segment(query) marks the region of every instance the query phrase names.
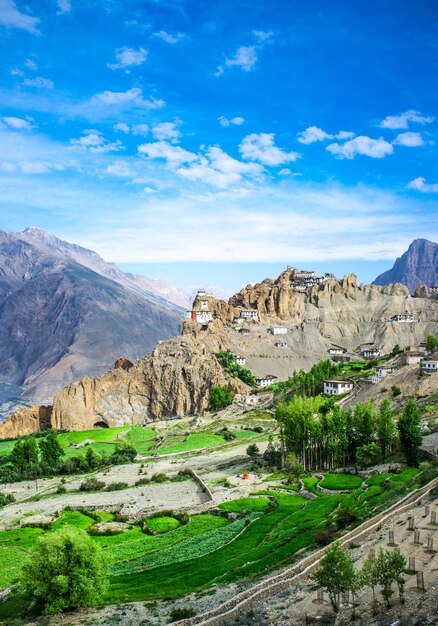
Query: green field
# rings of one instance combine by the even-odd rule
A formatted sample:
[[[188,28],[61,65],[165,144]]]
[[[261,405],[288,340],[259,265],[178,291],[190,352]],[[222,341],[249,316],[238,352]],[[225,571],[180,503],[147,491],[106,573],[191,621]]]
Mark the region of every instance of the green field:
[[[319,485],[324,488],[332,490],[340,490],[355,489],[359,488],[363,481],[363,478],[359,476],[346,474],[333,474],[329,473],[325,474],[323,480],[319,482]]]
[[[91,536],[106,552],[110,566],[110,585],[106,598],[107,603],[174,598],[218,584],[252,578],[292,562],[300,549],[313,547],[313,533],[334,521],[337,508],[348,506],[355,510],[360,521],[374,515],[413,487],[413,479],[419,470],[408,468],[399,473],[386,476],[390,479],[385,485],[374,476],[368,480],[372,483],[367,490],[357,489],[351,494],[322,495],[312,501],[286,492],[259,491],[252,497],[225,502],[219,507],[224,511],[235,512],[240,516],[232,522],[221,516],[206,514],[191,515],[188,524],[176,526],[172,517],[148,518],[148,525],[156,525],[157,535],[145,534],[139,525],[132,525],[129,530],[112,536]],[[0,533],[0,587],[8,586],[17,578],[28,551],[45,531],[37,528],[23,528]],[[60,519],[53,524],[54,529],[68,523],[86,530],[96,522],[86,512],[64,511]],[[0,605],[0,619],[6,619],[12,605],[26,604],[18,592]],[[318,478],[308,477],[304,481],[308,489],[313,488]],[[101,520],[110,521],[113,514],[101,513]],[[268,506],[272,500],[278,506]]]
[[[174,426],[174,432],[165,435],[157,448],[152,448],[156,443],[157,432],[151,426],[135,426],[127,425],[122,427],[108,428],[101,428],[83,431],[60,433],[59,440],[64,450],[65,458],[84,455],[87,447],[91,447],[95,452],[100,453],[104,452],[110,455],[114,452],[116,444],[127,440],[141,455],[166,454],[178,452],[185,452],[226,444],[227,440],[221,435],[214,432],[205,431],[192,433],[187,435],[178,433],[179,426]],[[235,436],[236,440],[253,437],[260,434],[251,430],[243,429],[233,429],[229,431]],[[0,454],[5,454],[11,452],[15,441],[0,441]],[[81,448],[75,448],[70,446],[84,442],[91,439],[93,443]]]
[[[147,525],[149,528],[157,533],[165,533],[174,530],[180,526],[180,522],[176,519],[172,517],[166,516],[158,517],[148,520]]]

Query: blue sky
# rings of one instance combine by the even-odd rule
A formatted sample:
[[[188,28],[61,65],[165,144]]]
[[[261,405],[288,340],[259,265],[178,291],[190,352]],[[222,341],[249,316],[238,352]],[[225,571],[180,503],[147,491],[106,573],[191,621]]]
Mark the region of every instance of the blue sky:
[[[288,264],[357,273],[366,282],[391,265],[415,237],[438,240],[437,207],[438,193],[437,126],[438,7],[435,0],[371,2],[271,0],[196,1],[182,0],[42,0],[35,2],[0,0],[0,209],[2,230],[18,231],[32,224],[97,251],[108,261],[186,286],[210,282],[232,291]]]

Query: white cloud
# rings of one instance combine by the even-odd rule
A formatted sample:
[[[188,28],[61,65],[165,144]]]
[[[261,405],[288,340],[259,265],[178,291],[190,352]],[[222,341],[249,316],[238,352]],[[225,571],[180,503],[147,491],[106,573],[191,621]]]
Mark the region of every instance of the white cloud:
[[[58,7],[58,11],[55,13],[58,15],[68,14],[70,13],[72,8],[70,0],[56,0],[56,3]]]
[[[388,116],[380,122],[379,126],[382,128],[395,129],[407,129],[409,126],[409,122],[417,123],[422,124],[432,123],[435,118],[433,117],[422,116],[418,111],[413,110],[409,110],[405,112],[395,116]]]
[[[234,67],[238,67],[247,72],[252,71],[257,61],[256,46],[240,46],[237,50],[235,56],[230,59],[226,59],[225,66],[229,68]],[[224,69],[223,65],[219,65],[216,70],[215,74],[216,78],[224,73]]]
[[[28,14],[22,13],[18,10],[14,1],[12,0],[0,0],[0,25],[9,28],[15,28],[25,30],[33,34],[39,34],[40,32],[37,27],[40,21],[38,18]]]
[[[270,31],[253,30],[252,33],[260,42],[264,42],[272,38],[274,33]]]
[[[127,123],[121,122],[119,122],[113,125],[113,130],[125,133],[126,134],[128,134],[130,132],[130,128]]]
[[[11,116],[6,116],[1,118],[2,125],[4,125],[14,130],[29,130],[33,127],[29,121],[29,120]]]
[[[333,143],[327,146],[326,150],[330,152],[338,158],[352,159],[357,155],[365,155],[374,158],[382,158],[389,154],[393,154],[394,150],[392,144],[387,142],[381,136],[379,139],[375,139],[365,136],[359,136],[343,144]]]
[[[40,89],[53,89],[54,85],[53,81],[49,79],[41,77],[37,77],[33,79],[25,78],[22,83],[25,86],[34,87]]]
[[[163,122],[154,125],[151,132],[155,139],[160,140],[168,140],[173,143],[177,142],[181,134],[175,123],[167,122]]]
[[[425,193],[438,193],[438,183],[430,184],[426,183],[426,179],[423,177],[417,177],[408,183],[407,188],[411,189]]]
[[[161,39],[167,43],[170,44],[175,44],[185,38],[185,34],[180,32],[179,32],[174,35],[171,34],[163,30],[161,30],[155,33],[154,32],[154,36]]]
[[[312,143],[336,138],[342,140],[348,139],[354,137],[355,133],[348,131],[341,131],[334,135],[327,133],[319,127],[315,126],[310,126],[303,131],[297,134],[298,138],[297,141],[303,144],[307,145]]]
[[[138,146],[138,152],[150,159],[164,159],[170,167],[175,168],[183,164],[190,163],[197,160],[198,156],[195,154],[186,150],[179,146],[175,146],[165,141],[154,142],[142,144]]]
[[[292,171],[288,168],[283,168],[279,171],[279,175],[282,176],[287,176],[292,175]]]
[[[112,64],[108,63],[107,67],[114,70],[118,69],[122,69],[135,66],[138,66],[144,63],[147,57],[148,53],[145,49],[141,48],[137,49],[138,50],[124,46],[120,48],[115,50],[116,63]]]
[[[132,130],[132,134],[138,136],[143,136],[148,134],[149,130],[149,126],[144,123],[140,123],[142,124],[137,124],[133,125]]]
[[[416,132],[406,132],[404,133],[398,134],[395,138],[392,143],[398,145],[409,147],[417,147],[425,145],[424,139],[420,133]]]
[[[95,130],[87,130],[83,136],[78,139],[74,139],[70,140],[71,145],[82,150],[85,150],[94,153],[99,153],[119,151],[124,149],[123,143],[119,140],[112,142],[107,141],[99,131]]]
[[[259,133],[261,134],[252,133],[244,138],[239,147],[239,151],[245,159],[257,161],[265,165],[276,166],[284,163],[296,161],[301,155],[296,152],[286,152],[282,150],[274,145],[275,133]]]
[[[236,126],[242,125],[245,121],[244,117],[238,116],[231,119],[228,119],[221,115],[218,119],[219,122],[222,126],[227,127],[231,125],[238,125]]]
[[[38,69],[38,66],[34,59],[30,58],[27,58],[24,64],[28,69],[35,71]]]
[[[181,177],[191,180],[198,180],[216,187],[222,189],[241,182],[244,176],[248,176],[252,178],[261,176],[263,169],[259,164],[253,163],[245,163],[233,158],[223,151],[220,147],[215,146],[209,148],[204,155],[200,156],[198,161],[185,168],[180,168],[176,171]]]
[[[135,171],[131,168],[129,164],[123,161],[114,161],[104,169],[104,173],[113,176],[121,178],[131,178],[135,176]]]
[[[20,172],[24,174],[47,174],[53,171],[60,171],[64,169],[64,165],[42,161],[32,161],[23,160],[15,162],[0,162],[0,170],[10,173],[15,173]]]
[[[310,126],[303,131],[297,134],[298,138],[297,141],[303,144],[307,145],[316,142],[323,141],[327,139],[332,139],[335,137],[327,133],[320,128],[316,126]]]
[[[153,110],[163,108],[165,104],[164,100],[151,97],[148,101],[144,99],[142,89],[136,87],[124,92],[105,91],[92,97],[91,102],[92,105],[97,105],[102,104],[114,106],[124,107],[132,105]]]

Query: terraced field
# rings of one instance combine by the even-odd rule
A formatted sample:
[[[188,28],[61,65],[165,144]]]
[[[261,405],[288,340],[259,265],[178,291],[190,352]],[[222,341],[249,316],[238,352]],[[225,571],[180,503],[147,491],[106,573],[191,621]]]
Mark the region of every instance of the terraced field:
[[[156,524],[157,535],[146,534],[139,524],[132,524],[128,530],[112,536],[91,536],[107,554],[110,565],[110,586],[106,596],[106,603],[173,598],[215,585],[258,576],[293,561],[300,550],[313,547],[313,534],[318,530],[333,522],[338,508],[348,506],[355,510],[359,521],[373,515],[415,486],[414,478],[419,470],[407,468],[398,474],[372,476],[368,481],[368,489],[359,488],[350,494],[325,495],[318,491],[318,498],[307,500],[294,493],[265,490],[256,492],[253,496],[225,502],[220,507],[224,513],[237,513],[237,519],[204,513],[190,516],[188,524],[177,523],[171,516],[150,519],[149,523]],[[37,528],[21,528],[0,533],[0,587],[8,586],[16,579],[28,552],[41,534],[48,531]],[[59,519],[52,526],[53,530],[67,523],[88,530],[96,521],[85,512],[64,511]],[[5,619],[11,602],[26,605],[25,598],[16,593],[0,606],[0,619]],[[338,484],[354,484],[349,475],[329,475],[323,480],[333,481],[333,476],[337,477]],[[310,477],[304,480],[307,489],[315,489],[318,478]],[[99,513],[99,521],[112,521],[112,513]]]

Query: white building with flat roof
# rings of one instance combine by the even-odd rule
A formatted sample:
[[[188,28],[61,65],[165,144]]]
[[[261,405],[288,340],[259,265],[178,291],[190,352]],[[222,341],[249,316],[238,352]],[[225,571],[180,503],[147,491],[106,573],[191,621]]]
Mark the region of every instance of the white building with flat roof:
[[[424,360],[421,362],[421,366],[422,370],[428,373],[438,372],[438,362],[437,360],[433,360],[427,359],[429,360]]]
[[[263,377],[257,377],[256,380],[256,386],[261,388],[270,386],[276,383],[278,379],[276,376],[271,375],[267,375]]]
[[[287,334],[287,329],[286,327],[278,326],[272,326],[274,327],[270,327],[269,332],[270,332],[274,335],[278,335]]]
[[[238,355],[235,358],[236,363],[241,366],[246,365],[246,358],[242,356]]]
[[[351,392],[354,386],[353,381],[343,380],[324,380],[324,389],[323,393],[329,395],[342,395]]]
[[[258,318],[258,314],[257,310],[249,309],[245,309],[240,311],[240,317],[246,319],[252,319],[257,320]]]

